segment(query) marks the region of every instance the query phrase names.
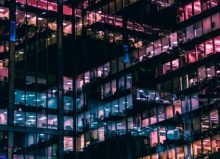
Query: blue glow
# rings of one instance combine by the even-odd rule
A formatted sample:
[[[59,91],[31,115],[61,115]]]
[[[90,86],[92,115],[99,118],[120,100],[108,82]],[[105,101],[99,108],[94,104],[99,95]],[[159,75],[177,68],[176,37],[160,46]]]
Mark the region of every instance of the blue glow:
[[[15,42],[16,40],[16,22],[15,21],[11,21],[10,24],[10,41],[11,41]]]
[[[129,53],[128,46],[127,45],[123,45],[124,57],[123,59],[124,63],[129,63],[130,62]]]

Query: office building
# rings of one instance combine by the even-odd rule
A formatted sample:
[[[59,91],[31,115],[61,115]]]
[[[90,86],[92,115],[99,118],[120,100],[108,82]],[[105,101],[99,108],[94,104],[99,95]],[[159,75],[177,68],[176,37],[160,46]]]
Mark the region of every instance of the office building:
[[[191,159],[220,158],[219,110],[220,70],[220,0],[107,0],[84,0],[80,1],[60,0],[0,0],[0,158],[10,159],[114,159]]]

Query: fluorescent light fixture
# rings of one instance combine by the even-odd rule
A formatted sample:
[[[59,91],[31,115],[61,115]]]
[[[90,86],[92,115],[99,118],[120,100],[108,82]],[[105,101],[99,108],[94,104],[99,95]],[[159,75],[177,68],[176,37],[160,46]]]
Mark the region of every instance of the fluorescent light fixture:
[[[42,17],[38,17],[38,20],[43,20],[43,18]]]

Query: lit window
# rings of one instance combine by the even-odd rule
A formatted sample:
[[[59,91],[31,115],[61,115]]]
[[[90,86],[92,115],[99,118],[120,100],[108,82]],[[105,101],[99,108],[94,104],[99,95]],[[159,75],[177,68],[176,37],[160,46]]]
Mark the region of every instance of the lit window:
[[[73,138],[71,137],[64,136],[64,151],[73,151]]]

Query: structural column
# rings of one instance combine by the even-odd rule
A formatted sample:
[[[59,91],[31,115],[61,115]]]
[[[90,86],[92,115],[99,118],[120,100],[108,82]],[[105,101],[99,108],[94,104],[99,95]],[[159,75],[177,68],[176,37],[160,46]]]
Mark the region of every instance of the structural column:
[[[58,99],[58,129],[59,133],[58,138],[58,145],[57,149],[58,153],[58,157],[59,159],[64,158],[64,144],[63,142],[64,138],[63,133],[64,135],[64,128],[63,123],[64,125],[63,107],[63,1],[61,0],[57,0],[57,7],[58,12],[57,21],[57,59],[57,80],[58,93],[57,91]]]
[[[12,159],[13,157],[13,141],[14,136],[12,126],[13,128],[14,114],[14,91],[15,73],[15,51],[16,33],[16,2],[15,0],[11,0],[10,3],[10,11],[9,15],[10,19],[10,37],[9,42],[10,40],[9,47],[9,72],[8,77],[9,75],[8,86],[9,93],[8,104],[8,126],[10,130],[8,132],[8,152],[7,157],[8,159]]]

